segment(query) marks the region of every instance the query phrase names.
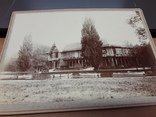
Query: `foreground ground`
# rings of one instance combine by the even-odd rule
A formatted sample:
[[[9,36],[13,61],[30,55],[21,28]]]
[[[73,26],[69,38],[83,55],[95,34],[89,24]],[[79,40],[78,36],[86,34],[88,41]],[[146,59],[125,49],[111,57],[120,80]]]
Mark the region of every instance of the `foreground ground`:
[[[93,78],[61,79],[55,78],[51,79],[41,80],[0,80],[0,104],[21,103],[27,103],[46,102],[54,102],[71,101],[90,100],[95,99],[99,100],[117,98],[126,98],[135,97],[152,96],[156,96],[156,77],[148,76],[145,78],[140,77],[126,78]]]

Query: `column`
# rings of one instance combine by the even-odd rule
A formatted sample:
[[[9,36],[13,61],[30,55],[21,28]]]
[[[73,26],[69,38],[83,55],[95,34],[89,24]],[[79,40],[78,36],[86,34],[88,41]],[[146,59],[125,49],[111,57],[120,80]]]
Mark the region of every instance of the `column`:
[[[80,60],[78,58],[78,67],[80,67]]]

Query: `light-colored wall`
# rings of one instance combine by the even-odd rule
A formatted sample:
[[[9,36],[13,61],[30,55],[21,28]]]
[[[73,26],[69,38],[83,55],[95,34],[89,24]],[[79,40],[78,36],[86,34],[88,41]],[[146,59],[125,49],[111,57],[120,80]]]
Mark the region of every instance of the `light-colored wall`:
[[[129,53],[129,49],[125,48],[107,48],[106,51],[107,51],[104,55],[103,53],[103,57],[110,56],[115,56],[113,55],[120,56],[127,56]],[[117,53],[114,53],[114,49],[115,51]]]
[[[72,52],[63,53],[61,57],[62,58],[71,58],[75,57],[76,58],[80,58],[81,56],[81,52],[79,51],[74,51]]]

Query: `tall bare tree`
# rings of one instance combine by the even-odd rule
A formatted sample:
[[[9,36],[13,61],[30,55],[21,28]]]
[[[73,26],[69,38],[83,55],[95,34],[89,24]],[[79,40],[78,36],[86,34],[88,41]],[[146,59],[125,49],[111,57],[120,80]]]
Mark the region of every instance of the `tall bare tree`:
[[[82,55],[84,58],[85,59],[86,59],[91,66],[94,67],[94,70],[97,70],[102,61],[102,46],[103,44],[98,33],[97,32],[93,22],[91,19],[86,19],[84,22],[82,32],[81,30],[82,36],[81,40],[82,48]]]
[[[25,36],[23,43],[23,44],[20,48],[19,53],[18,51],[18,56],[17,63],[19,71],[23,71],[22,72],[26,71],[31,67],[31,63],[32,59],[31,58],[33,49],[33,45],[31,39],[31,35],[27,36]]]
[[[147,34],[145,29],[146,28],[142,26],[143,24],[143,22],[140,15],[139,11],[135,11],[135,12],[134,16],[131,16],[131,18],[127,20],[127,23],[135,29],[135,32],[138,37],[141,44],[142,45],[146,43],[147,38]]]
[[[155,57],[151,46],[148,42],[147,44],[147,35],[145,27],[143,25],[143,19],[142,21],[141,16],[139,12],[140,11],[135,11],[135,12],[134,16],[131,16],[131,18],[127,20],[127,23],[135,29],[135,32],[138,37],[141,44],[139,45],[134,46],[132,50],[133,56],[136,56],[140,61],[140,63],[141,61],[143,65],[144,63],[144,66],[151,66],[151,68],[154,74],[156,74],[155,69],[156,64],[155,59]]]
[[[18,71],[17,60],[17,58],[13,56],[13,57],[10,58],[4,70],[7,71],[15,72]]]
[[[46,51],[47,53],[50,49],[50,47],[42,45],[36,44],[34,44],[33,52],[32,56],[33,60],[32,62],[33,66],[37,66],[36,67],[40,65],[41,66],[48,66],[48,56],[46,55]]]

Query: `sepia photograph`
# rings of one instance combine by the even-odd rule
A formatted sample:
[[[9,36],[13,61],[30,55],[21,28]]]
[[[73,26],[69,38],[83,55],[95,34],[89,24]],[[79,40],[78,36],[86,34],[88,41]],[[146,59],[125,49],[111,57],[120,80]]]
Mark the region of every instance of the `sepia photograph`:
[[[118,9],[114,10],[108,9],[74,9],[72,10],[57,10],[14,12],[11,19],[8,33],[1,57],[0,74],[0,104],[5,105],[31,104],[50,103],[54,105],[53,107],[46,107],[49,109],[53,108],[63,110],[69,110],[66,108],[83,109],[79,107],[95,108],[94,107],[101,108],[105,105],[116,105],[106,103],[107,100],[112,101],[121,102],[125,99],[128,105],[130,103],[126,100],[134,99],[139,100],[142,98],[150,98],[156,96],[156,57],[155,48],[144,17],[142,11],[139,9]],[[141,100],[141,102],[131,102],[140,104],[147,101]]]

